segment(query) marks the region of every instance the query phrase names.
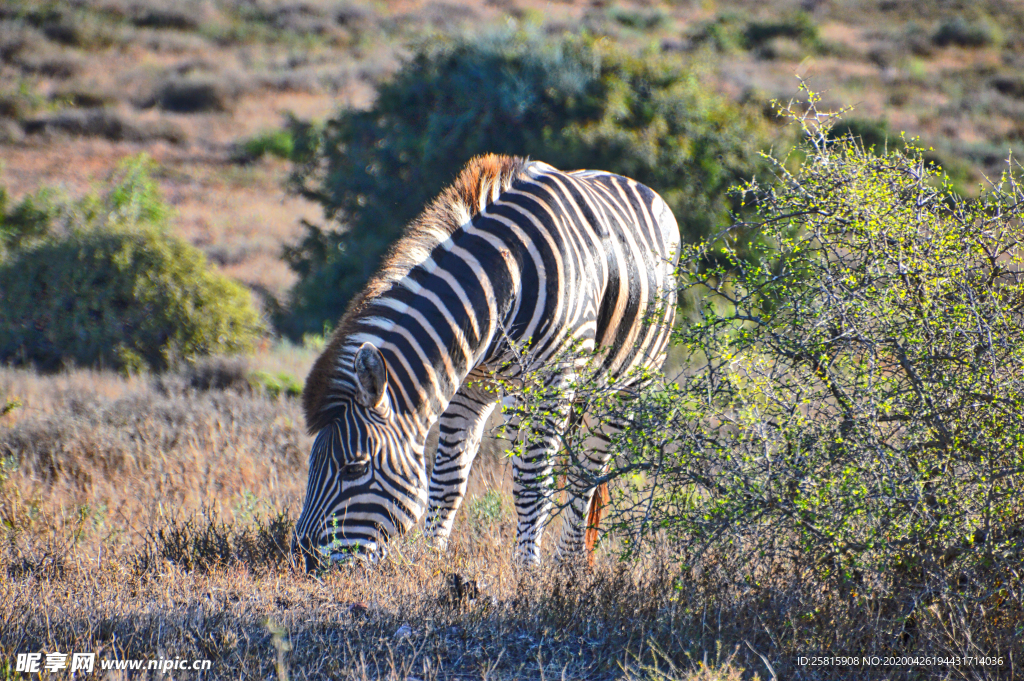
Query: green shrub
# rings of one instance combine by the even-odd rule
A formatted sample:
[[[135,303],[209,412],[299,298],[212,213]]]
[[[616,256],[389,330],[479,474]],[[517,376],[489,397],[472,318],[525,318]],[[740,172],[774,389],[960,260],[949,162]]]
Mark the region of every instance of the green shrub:
[[[130,229],[116,227],[73,234],[70,238],[19,251],[0,267],[0,290],[4,299],[0,315],[0,362],[31,363],[44,370],[58,369],[66,360],[85,365],[115,367],[129,371],[166,368],[174,358],[250,350],[261,326],[245,288],[209,270],[204,256],[197,249],[150,226]]]
[[[695,45],[706,45],[719,52],[727,54],[733,53],[745,48],[746,43],[743,34],[743,22],[739,15],[729,12],[718,15],[713,19],[699,23],[689,36]]]
[[[932,38],[933,42],[940,47],[944,47],[952,45],[969,48],[978,48],[992,46],[1000,44],[1002,40],[998,26],[986,21],[970,21],[958,16],[943,21]]]
[[[722,13],[711,20],[698,24],[690,39],[696,44],[706,44],[718,51],[727,54],[741,50],[751,50],[765,48],[769,42],[777,38],[788,38],[813,51],[822,51],[825,47],[821,40],[819,30],[812,17],[806,12],[799,11],[778,19],[766,21],[745,21],[741,15],[733,12]]]
[[[245,139],[236,144],[232,152],[232,159],[238,163],[251,163],[257,161],[267,155],[271,155],[283,159],[291,159],[295,148],[294,138],[291,131],[286,129],[267,131]]]
[[[125,370],[164,369],[175,359],[249,350],[263,327],[244,287],[210,270],[202,253],[190,245],[165,233],[160,226],[169,209],[160,199],[144,157],[126,162],[106,196],[51,204],[51,210],[32,212],[30,240],[23,231],[0,265],[0,363],[31,364],[45,370],[57,369],[66,362]]]
[[[421,46],[395,77],[381,87],[374,107],[367,111],[342,111],[320,128],[294,124],[296,169],[292,185],[305,196],[320,203],[334,228],[308,225],[304,241],[286,250],[285,258],[301,278],[292,293],[291,315],[283,327],[292,336],[321,329],[324,320],[334,320],[375,269],[383,252],[413,217],[452,179],[471,156],[486,152],[517,154],[542,160],[558,167],[603,169],[627,175],[656,189],[674,210],[686,240],[710,234],[726,223],[731,207],[726,188],[760,168],[757,150],[767,142],[767,125],[755,109],[739,108],[706,87],[683,63],[658,56],[639,57],[589,38],[568,38],[557,43],[516,32],[471,40],[437,41]]]
[[[652,31],[663,27],[669,22],[669,17],[664,9],[658,8],[644,10],[616,6],[609,10],[609,17],[623,26],[640,31]]]
[[[282,395],[293,398],[297,398],[301,396],[303,388],[303,384],[293,376],[285,372],[272,373],[264,371],[254,371],[248,375],[249,385],[255,389],[263,392],[270,397],[275,399]]]
[[[5,189],[0,188],[0,258],[6,251],[21,247],[48,234],[51,222],[58,216],[59,209],[55,202],[55,193],[49,189],[43,189],[22,199],[17,205],[8,210],[9,198]]]
[[[0,416],[4,416],[23,406],[23,404],[19,398],[7,398],[5,396],[0,398]],[[1,477],[0,481],[2,481]]]
[[[818,28],[809,14],[805,12],[797,12],[789,16],[776,20],[750,22],[744,32],[745,45],[749,49],[760,47],[769,41],[776,38],[789,38],[809,48],[821,49],[821,42]]]

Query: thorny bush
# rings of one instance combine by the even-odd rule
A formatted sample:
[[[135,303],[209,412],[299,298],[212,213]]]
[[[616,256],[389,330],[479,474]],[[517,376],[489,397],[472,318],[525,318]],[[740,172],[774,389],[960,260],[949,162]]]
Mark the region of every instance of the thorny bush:
[[[939,168],[925,162],[914,145],[877,157],[850,136],[830,140],[829,131],[838,115],[818,111],[813,92],[803,112],[791,104],[780,112],[802,126],[804,161],[773,160],[778,180],[769,186],[753,181],[738,190],[743,200],[757,205],[756,221],[739,222],[731,229],[760,235],[753,252],[739,257],[728,238],[684,247],[679,292],[703,301],[695,317],[675,332],[683,354],[681,374],[666,382],[645,376],[640,389],[598,380],[584,369],[572,385],[546,388],[543,380],[521,380],[505,389],[533,392],[516,407],[523,423],[543,421],[557,391],[571,390],[577,410],[624,426],[612,439],[613,460],[607,472],[584,467],[587,430],[565,440],[569,454],[546,482],[552,492],[562,478],[592,486],[616,479],[612,522],[627,553],[637,554],[652,537],[674,541],[684,562],[709,551],[739,556],[748,569],[741,579],[758,580],[758,565],[781,559],[810,570],[823,582],[866,593],[895,581],[920,584],[938,574],[966,576],[1020,565],[1024,544],[1024,278],[1021,247],[1024,193],[1011,172],[970,203],[950,193]]]

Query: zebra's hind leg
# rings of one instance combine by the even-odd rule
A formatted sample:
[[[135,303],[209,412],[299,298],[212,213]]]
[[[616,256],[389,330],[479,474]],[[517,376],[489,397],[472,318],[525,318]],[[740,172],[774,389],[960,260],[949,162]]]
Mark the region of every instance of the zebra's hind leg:
[[[429,487],[429,505],[426,523],[426,532],[437,548],[446,548],[455,517],[464,497],[472,464],[478,453],[485,425],[497,402],[497,396],[485,390],[464,385],[455,395],[439,421],[439,440]]]
[[[564,562],[580,559],[592,550],[600,517],[600,510],[606,501],[607,487],[594,485],[595,479],[605,472],[610,458],[610,443],[612,435],[622,429],[619,425],[612,423],[592,424],[584,418],[587,437],[571,462],[567,474],[566,484],[570,497],[563,513],[562,531],[557,548],[558,559]],[[565,453],[572,459],[571,453]],[[603,495],[595,499],[596,494]]]

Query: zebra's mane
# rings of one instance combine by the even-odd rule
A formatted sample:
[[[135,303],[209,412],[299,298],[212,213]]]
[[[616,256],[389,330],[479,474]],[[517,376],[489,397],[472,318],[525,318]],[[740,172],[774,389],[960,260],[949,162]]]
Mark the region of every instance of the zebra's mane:
[[[527,168],[530,160],[520,157],[486,154],[474,158],[466,165],[452,185],[448,186],[421,214],[408,225],[403,235],[394,243],[385,256],[379,269],[362,290],[349,304],[325,350],[311,369],[302,395],[308,431],[314,433],[330,423],[331,387],[338,371],[342,353],[346,353],[345,343],[361,313],[377,298],[406,276],[413,268],[426,260],[430,253],[505,191]]]

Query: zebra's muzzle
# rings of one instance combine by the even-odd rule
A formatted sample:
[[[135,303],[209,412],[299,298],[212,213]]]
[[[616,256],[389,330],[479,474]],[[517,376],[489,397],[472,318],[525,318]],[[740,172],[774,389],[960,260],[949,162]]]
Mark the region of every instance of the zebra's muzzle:
[[[336,565],[353,565],[357,564],[376,565],[386,554],[386,549],[378,549],[378,544],[374,541],[355,543],[342,546],[339,540],[330,541],[325,545],[316,545],[307,537],[293,537],[291,550],[294,556],[303,558],[305,570],[308,574],[314,574]]]

